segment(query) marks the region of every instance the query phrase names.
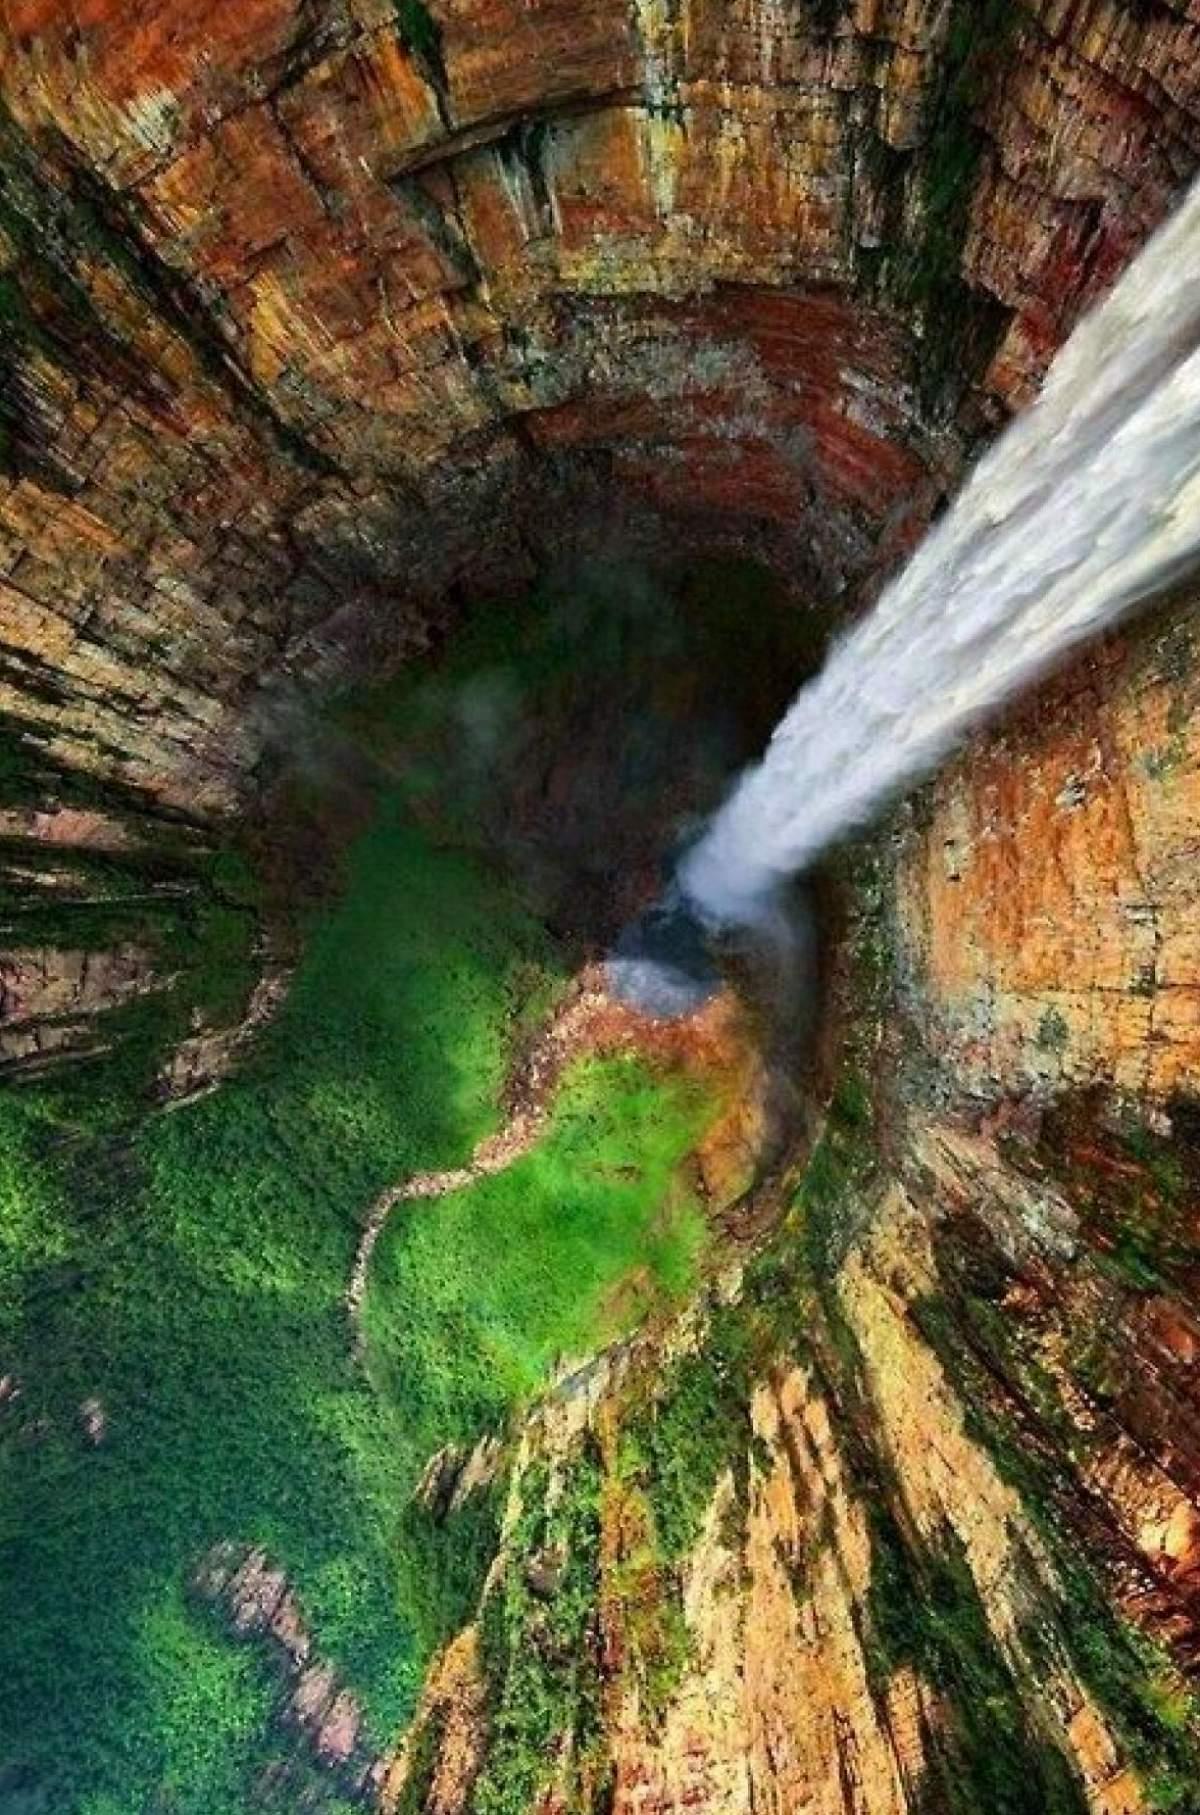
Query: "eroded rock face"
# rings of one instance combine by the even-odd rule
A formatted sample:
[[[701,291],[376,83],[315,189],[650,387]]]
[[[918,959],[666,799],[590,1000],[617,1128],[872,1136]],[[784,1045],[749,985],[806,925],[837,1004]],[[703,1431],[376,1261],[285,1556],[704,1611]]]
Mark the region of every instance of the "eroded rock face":
[[[0,1062],[41,1062],[76,1053],[86,1053],[94,1047],[93,1018],[160,986],[148,953],[132,947],[103,952],[69,951],[48,947],[38,950],[22,950],[0,958]]]
[[[1195,596],[1192,592],[1085,658],[1068,676],[1017,708],[995,733],[978,741],[940,777],[918,814],[902,876],[898,922],[909,950],[919,1017],[960,1080],[984,1097],[1002,1089],[1046,1095],[1103,1082],[1151,1103],[1194,1088],[1200,1062],[1200,951],[1198,947],[1196,842],[1200,811],[1200,730],[1194,638]]]
[[[316,1652],[298,1599],[285,1574],[258,1548],[225,1541],[211,1548],[195,1571],[190,1586],[196,1595],[218,1607],[237,1638],[263,1640],[279,1675],[280,1689],[278,1718],[301,1733],[316,1762],[327,1770],[349,1796],[371,1800],[383,1768],[364,1740],[362,1712],[355,1697],[341,1682],[336,1667]]]
[[[855,5],[461,0],[350,0],[299,9],[286,0],[145,9],[13,0],[0,46],[0,283],[5,331],[0,373],[0,706],[19,775],[31,752],[202,822],[237,808],[263,746],[287,734],[290,693],[398,661],[440,634],[465,598],[520,583],[567,548],[738,546],[779,567],[797,593],[856,610],[914,542],[974,448],[1031,389],[1082,306],[1120,270],[1194,169],[1200,149],[1200,30],[1191,7],[856,0]],[[8,812],[36,812],[39,783],[17,779]]]
[[[205,812],[228,805],[264,728],[245,696],[280,668],[319,676],[363,646],[393,658],[426,636],[448,591],[519,577],[545,541],[547,486],[612,512],[678,516],[791,561],[826,591],[858,588],[905,548],[996,408],[1024,398],[1085,300],[1113,278],[1196,164],[1200,63],[1191,8],[1105,4],[970,8],[929,0],[806,6],[607,4],[346,0],[306,11],[285,0],[133,15],[127,7],[20,0],[9,9],[3,55],[5,363],[4,705],[64,756]],[[959,409],[957,426],[930,427],[921,399],[932,391]]]

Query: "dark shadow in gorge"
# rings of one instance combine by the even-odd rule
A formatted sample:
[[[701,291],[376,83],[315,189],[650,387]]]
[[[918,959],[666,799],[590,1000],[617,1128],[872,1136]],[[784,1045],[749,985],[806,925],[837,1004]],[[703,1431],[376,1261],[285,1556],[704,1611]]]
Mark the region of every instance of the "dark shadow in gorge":
[[[778,579],[751,561],[683,559],[655,567],[615,559],[549,574],[526,602],[488,608],[468,624],[425,669],[351,702],[340,718],[356,748],[402,779],[417,817],[439,837],[474,848],[512,874],[528,904],[576,957],[595,956],[656,889],[675,852],[718,802],[733,775],[760,754],[791,695],[817,665],[827,636],[824,614],[790,598]]]

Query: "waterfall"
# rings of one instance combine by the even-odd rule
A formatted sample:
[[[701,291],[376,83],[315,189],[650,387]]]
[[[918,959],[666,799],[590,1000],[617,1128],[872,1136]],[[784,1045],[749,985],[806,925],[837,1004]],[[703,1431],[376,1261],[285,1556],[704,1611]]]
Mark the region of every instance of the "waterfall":
[[[869,614],[836,645],[820,674],[801,691],[779,725],[760,765],[745,774],[680,865],[678,882],[690,910],[709,928],[754,923],[770,912],[779,885],[937,764],[982,717],[1027,686],[1073,648],[1185,571],[1200,552],[1200,190],[1200,184],[1140,254],[1106,301],[1083,320],[1054,362],[1040,396],[981,461],[951,508]]]

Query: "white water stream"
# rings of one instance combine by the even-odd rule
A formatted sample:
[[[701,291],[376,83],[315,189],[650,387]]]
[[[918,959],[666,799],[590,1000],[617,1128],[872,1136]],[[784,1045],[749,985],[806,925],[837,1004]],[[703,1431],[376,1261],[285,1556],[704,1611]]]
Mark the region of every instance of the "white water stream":
[[[847,634],[781,720],[761,764],[745,774],[680,867],[679,882],[689,905],[707,925],[751,924],[769,910],[779,884],[933,768],[976,722],[1050,668],[1072,647],[1105,628],[1200,559],[1200,190],[1200,184],[1135,260],[1108,299],[1081,323],[1054,362],[1040,397],[979,464],[955,502],[869,615]]]

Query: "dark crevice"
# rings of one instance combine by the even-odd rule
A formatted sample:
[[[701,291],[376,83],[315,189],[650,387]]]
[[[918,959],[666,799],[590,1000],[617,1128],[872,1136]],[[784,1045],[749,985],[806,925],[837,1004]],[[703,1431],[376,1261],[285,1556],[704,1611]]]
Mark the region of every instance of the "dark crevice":
[[[499,143],[498,154],[517,179],[526,183],[533,206],[538,235],[548,237],[555,231],[555,211],[554,198],[546,168],[546,149],[553,130],[552,122],[547,117],[524,121],[513,129]]]
[[[416,60],[434,96],[442,126],[448,133],[454,129],[448,74],[443,47],[442,27],[426,0],[393,0],[401,39]]]
[[[448,188],[450,173],[438,167],[422,172],[395,177],[389,180],[388,188],[409,208],[437,251],[455,274],[461,285],[477,289],[481,280],[480,268],[456,207],[457,199]]]

